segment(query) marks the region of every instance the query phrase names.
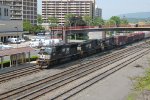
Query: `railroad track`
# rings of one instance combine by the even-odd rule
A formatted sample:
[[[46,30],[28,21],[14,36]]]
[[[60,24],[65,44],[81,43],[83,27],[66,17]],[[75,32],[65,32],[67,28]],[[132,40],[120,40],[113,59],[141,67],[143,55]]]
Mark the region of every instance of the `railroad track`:
[[[71,88],[66,91],[64,91],[61,93],[52,98],[49,99],[54,100],[64,100],[72,98],[74,96],[85,89],[98,82],[108,76],[125,67],[138,59],[150,52],[150,50],[149,50],[145,52],[144,52],[141,54],[137,55],[132,58],[125,61],[120,64],[117,65],[111,69],[109,69],[89,79],[85,81],[84,81],[81,83]]]
[[[7,82],[13,79],[19,78],[23,76],[30,75],[34,73],[36,73],[42,70],[38,69],[34,66],[31,67],[28,67],[21,69],[7,72],[7,73],[0,74],[0,84],[6,82]],[[142,45],[143,43],[141,44],[133,47],[136,47]],[[108,54],[107,56],[111,55],[112,54]],[[61,67],[65,67],[63,66],[58,66]],[[127,50],[129,49],[125,49],[123,50]],[[81,61],[79,59],[80,63]],[[115,52],[114,55],[116,54]],[[74,61],[77,62],[78,62],[78,61]],[[66,63],[65,66],[67,65]],[[70,65],[69,63],[68,65]]]
[[[137,47],[141,45],[138,45],[124,50],[116,53],[106,55],[105,57],[101,57],[98,59],[94,61],[89,62],[85,64],[82,64],[74,68],[69,69],[65,71],[52,76],[46,78],[32,83],[21,87],[19,87],[15,89],[0,94],[0,99],[31,99],[35,99],[41,96],[58,88],[73,81],[82,77],[105,67],[113,63],[131,55],[137,53],[135,52],[139,52],[143,50],[143,48],[139,48]]]
[[[36,68],[35,66],[30,66],[32,67],[27,67],[25,68],[12,71],[10,71],[6,73],[0,74],[0,84],[11,80],[14,79],[24,76],[39,72],[40,71],[42,70]]]

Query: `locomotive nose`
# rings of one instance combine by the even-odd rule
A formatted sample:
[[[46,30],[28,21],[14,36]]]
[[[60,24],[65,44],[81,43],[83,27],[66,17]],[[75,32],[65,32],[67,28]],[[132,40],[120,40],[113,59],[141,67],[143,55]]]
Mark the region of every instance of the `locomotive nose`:
[[[45,60],[37,60],[37,66],[38,64],[39,68],[43,68],[41,69],[46,68],[47,68],[48,64],[49,63]]]

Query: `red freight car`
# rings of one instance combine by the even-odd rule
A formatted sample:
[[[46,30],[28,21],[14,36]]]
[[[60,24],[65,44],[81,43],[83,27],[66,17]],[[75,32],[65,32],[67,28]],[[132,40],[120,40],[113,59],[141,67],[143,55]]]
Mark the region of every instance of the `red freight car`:
[[[134,41],[133,37],[134,39],[134,35],[132,34],[128,34],[127,36],[126,43],[128,44],[133,42]]]
[[[127,36],[123,35],[119,36],[117,36],[114,38],[116,46],[120,46],[125,45],[127,40]]]

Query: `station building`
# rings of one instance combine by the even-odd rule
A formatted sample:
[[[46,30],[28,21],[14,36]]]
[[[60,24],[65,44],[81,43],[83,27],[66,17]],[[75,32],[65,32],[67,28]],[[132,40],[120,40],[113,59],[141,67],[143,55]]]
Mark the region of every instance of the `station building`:
[[[2,5],[0,5],[0,41],[3,42],[7,42],[8,38],[22,38],[23,30],[23,21],[21,20],[10,20],[10,6]]]

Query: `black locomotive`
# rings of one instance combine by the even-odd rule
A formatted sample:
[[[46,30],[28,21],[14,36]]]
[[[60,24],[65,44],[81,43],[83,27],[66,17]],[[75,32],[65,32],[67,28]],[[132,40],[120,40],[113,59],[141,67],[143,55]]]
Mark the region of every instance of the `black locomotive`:
[[[111,38],[103,39],[104,40],[99,40],[95,39],[82,42],[83,43],[72,43],[57,45],[49,47],[45,47],[41,48],[40,52],[39,53],[39,57],[37,61],[37,66],[38,64],[39,68],[47,68],[52,66],[53,65],[64,62],[77,59],[81,58],[86,57],[93,54],[104,51],[105,50],[112,49],[114,46],[114,40],[112,36]]]

